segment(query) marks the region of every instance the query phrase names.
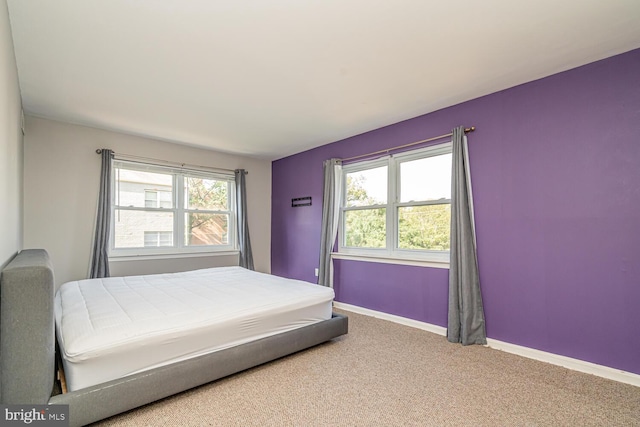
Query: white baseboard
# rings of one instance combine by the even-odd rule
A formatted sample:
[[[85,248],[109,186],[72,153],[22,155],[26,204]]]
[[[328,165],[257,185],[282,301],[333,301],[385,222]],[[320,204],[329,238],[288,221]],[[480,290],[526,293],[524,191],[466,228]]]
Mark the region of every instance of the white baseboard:
[[[333,305],[335,308],[344,310],[373,317],[391,321],[397,323],[408,326],[428,331],[439,335],[446,336],[446,328],[440,326],[427,323],[399,316],[377,311],[361,307],[334,301]]]
[[[581,360],[555,354],[488,338],[487,341],[487,346],[493,349],[503,351],[524,357],[548,363],[581,372],[640,387],[640,375]],[[436,325],[407,318],[339,302],[334,302],[335,308],[386,320],[400,324],[424,330],[440,335],[446,336],[446,328]]]

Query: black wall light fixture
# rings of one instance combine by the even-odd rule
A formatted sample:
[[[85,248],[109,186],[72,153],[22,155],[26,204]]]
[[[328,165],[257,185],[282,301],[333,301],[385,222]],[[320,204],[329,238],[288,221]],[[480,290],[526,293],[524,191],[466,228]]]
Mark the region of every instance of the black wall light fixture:
[[[311,206],[312,204],[312,199],[309,195],[309,197],[305,197],[295,198],[291,199],[291,207],[296,207]]]

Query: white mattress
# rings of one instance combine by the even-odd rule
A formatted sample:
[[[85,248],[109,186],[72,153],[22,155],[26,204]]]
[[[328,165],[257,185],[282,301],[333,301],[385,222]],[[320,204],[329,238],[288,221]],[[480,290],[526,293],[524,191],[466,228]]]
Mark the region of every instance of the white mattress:
[[[73,391],[142,371],[230,347],[304,326],[331,318],[334,293],[332,289],[304,282],[251,271],[238,267],[221,267],[180,273],[84,280],[65,283],[60,288],[55,299],[56,329],[69,389]]]

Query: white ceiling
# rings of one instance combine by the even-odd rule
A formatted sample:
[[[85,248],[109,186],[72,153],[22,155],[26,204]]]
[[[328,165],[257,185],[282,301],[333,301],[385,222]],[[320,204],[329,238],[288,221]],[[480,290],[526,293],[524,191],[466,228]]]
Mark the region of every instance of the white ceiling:
[[[454,0],[8,0],[24,109],[27,114],[158,139],[269,159],[276,159],[594,61],[640,47],[640,0]]]

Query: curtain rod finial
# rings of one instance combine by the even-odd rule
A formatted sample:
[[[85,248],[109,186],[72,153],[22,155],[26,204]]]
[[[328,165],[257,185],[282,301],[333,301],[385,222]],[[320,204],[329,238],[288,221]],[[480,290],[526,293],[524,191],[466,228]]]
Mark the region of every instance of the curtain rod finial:
[[[102,152],[102,149],[96,149],[96,153],[99,154],[103,153]]]
[[[465,133],[474,132],[476,130],[475,126],[470,126],[472,127],[466,128],[464,129]]]

